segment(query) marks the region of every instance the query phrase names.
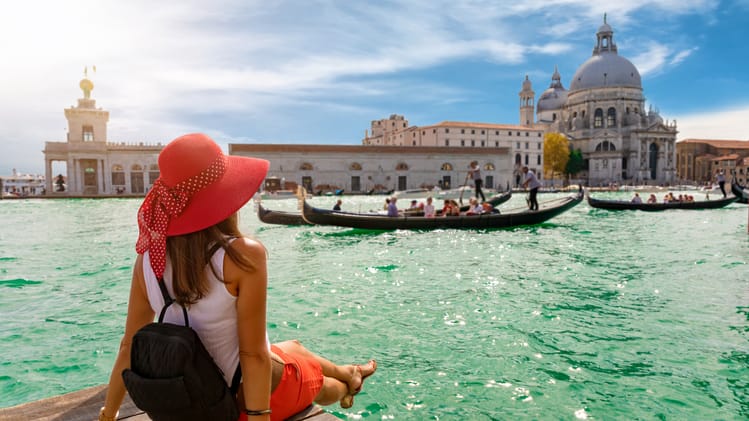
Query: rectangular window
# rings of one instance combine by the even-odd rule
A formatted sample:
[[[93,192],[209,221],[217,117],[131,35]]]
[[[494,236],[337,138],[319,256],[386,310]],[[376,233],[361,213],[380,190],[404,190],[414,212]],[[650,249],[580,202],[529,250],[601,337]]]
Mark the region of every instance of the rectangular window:
[[[471,130],[471,134],[475,134],[475,130]]]
[[[528,165],[529,163],[529,157],[526,153],[525,157],[524,162],[525,160],[525,165]]]
[[[124,186],[125,184],[125,173],[123,172],[113,172],[112,175],[112,185],[117,186]]]
[[[465,146],[465,140],[461,140],[460,144],[461,146]]]
[[[537,165],[541,165],[541,157],[539,154],[537,157]]]
[[[360,176],[352,176],[351,179],[351,191],[357,192],[361,191],[360,178]]]
[[[445,139],[445,146],[450,146],[449,139]]]
[[[511,136],[512,136],[512,132],[508,132],[508,135]]]
[[[461,129],[461,134],[465,134],[465,129]]]
[[[495,187],[494,186],[493,175],[487,175],[485,178],[485,187],[490,189]]]
[[[542,144],[540,143],[537,144],[537,149],[540,150],[542,149]]]
[[[485,145],[485,141],[482,140],[481,142],[481,146],[484,147]]]
[[[520,149],[520,142],[516,142],[516,149]]]
[[[87,125],[82,127],[82,141],[87,142],[92,142],[94,139],[93,127]]]
[[[445,133],[449,133],[449,128],[446,128],[445,131]]]
[[[407,190],[407,176],[398,176],[398,190],[404,191],[402,190]]]
[[[497,135],[499,135],[499,131],[495,131],[495,135],[499,136]]]
[[[529,132],[525,132],[526,137],[529,137]]]
[[[474,147],[475,147],[475,140],[471,140],[471,146]]]
[[[529,149],[529,142],[525,142],[525,149]]]

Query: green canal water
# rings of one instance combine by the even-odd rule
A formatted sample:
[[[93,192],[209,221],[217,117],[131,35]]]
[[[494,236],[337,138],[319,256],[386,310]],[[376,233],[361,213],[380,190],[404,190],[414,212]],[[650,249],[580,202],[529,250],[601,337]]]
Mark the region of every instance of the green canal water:
[[[368,232],[332,227],[287,227],[261,224],[250,203],[241,212],[242,230],[265,243],[269,251],[269,334],[273,342],[297,337],[310,348],[342,364],[377,358],[380,367],[349,410],[328,407],[338,418],[399,420],[612,419],[748,419],[749,413],[749,241],[746,205],[733,204],[720,210],[652,213],[596,211],[584,203],[540,226],[490,231]],[[139,199],[82,200],[0,200],[0,408],[106,383],[123,329],[137,231],[135,217]],[[365,210],[381,207],[382,197],[344,197],[344,210]],[[294,200],[265,201],[267,208],[295,210]],[[524,205],[524,195],[518,195],[501,207],[506,210]],[[317,206],[332,207],[335,198],[313,198]],[[629,197],[626,193],[600,193],[597,197]],[[542,201],[556,196],[540,195]]]

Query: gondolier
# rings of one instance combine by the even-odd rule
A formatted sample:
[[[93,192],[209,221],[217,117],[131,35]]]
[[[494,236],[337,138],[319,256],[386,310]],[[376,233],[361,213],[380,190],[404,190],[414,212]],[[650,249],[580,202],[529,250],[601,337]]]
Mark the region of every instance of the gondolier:
[[[525,180],[523,183],[523,188],[530,188],[529,206],[530,210],[538,210],[538,204],[537,197],[538,189],[541,185],[533,171],[530,171],[528,167],[525,166],[521,168],[525,176]]]
[[[484,194],[481,188],[482,186],[482,181],[481,172],[477,161],[471,161],[469,173],[474,182],[475,194],[475,198],[481,197],[482,202],[486,201]]]

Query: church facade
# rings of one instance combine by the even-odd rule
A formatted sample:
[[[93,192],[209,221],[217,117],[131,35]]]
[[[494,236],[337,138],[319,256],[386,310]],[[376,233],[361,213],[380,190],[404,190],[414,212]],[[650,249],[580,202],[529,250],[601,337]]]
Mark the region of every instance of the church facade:
[[[671,184],[677,181],[676,166],[676,137],[678,132],[675,121],[665,121],[653,107],[645,111],[645,100],[639,71],[630,61],[618,54],[618,47],[614,41],[613,30],[605,21],[596,33],[597,40],[591,57],[580,66],[572,77],[569,90],[562,85],[559,73],[555,68],[550,87],[542,93],[536,105],[536,122],[532,123],[532,107],[534,95],[530,81],[526,78],[521,91],[521,122],[543,128],[545,132],[557,132],[563,134],[569,139],[571,148],[581,151],[585,164],[585,170],[579,176],[592,185],[613,183],[656,184]]]

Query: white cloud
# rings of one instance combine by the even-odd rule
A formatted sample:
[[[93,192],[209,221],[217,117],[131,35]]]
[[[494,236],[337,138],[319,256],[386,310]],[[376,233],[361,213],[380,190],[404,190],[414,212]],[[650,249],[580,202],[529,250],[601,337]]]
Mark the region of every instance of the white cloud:
[[[707,112],[697,112],[689,114],[680,115],[676,117],[679,133],[677,138],[681,140],[690,138],[701,139],[744,140],[749,140],[749,123],[747,123],[747,116],[749,116],[749,104],[745,104],[730,109]]]

